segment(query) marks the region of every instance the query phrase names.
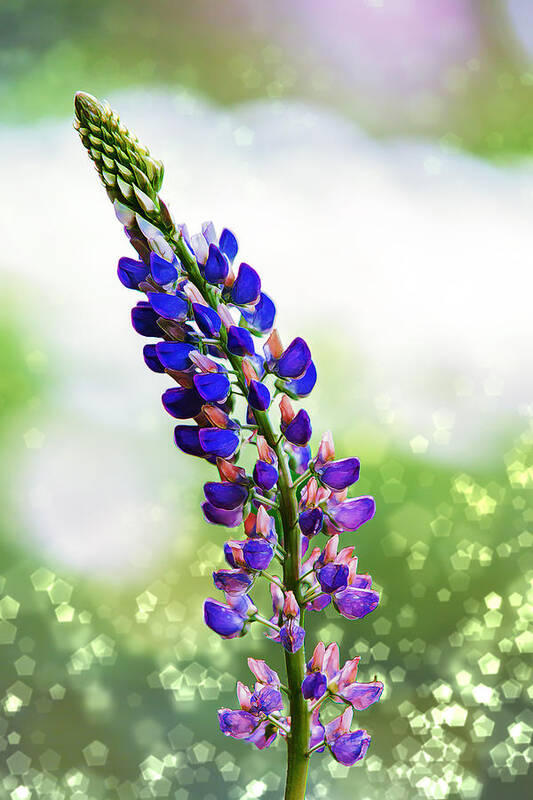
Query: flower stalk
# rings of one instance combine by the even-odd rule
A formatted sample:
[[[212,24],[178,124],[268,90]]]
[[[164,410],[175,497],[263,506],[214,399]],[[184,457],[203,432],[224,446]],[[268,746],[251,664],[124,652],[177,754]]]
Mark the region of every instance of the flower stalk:
[[[348,490],[359,478],[359,461],[355,458],[336,460],[331,433],[324,434],[313,459],[310,448],[311,422],[305,409],[294,411],[291,401],[305,398],[313,389],[318,375],[306,342],[297,336],[285,349],[274,326],[275,304],[262,290],[259,274],[243,261],[234,273],[238,242],[227,228],[217,237],[212,223],[205,223],[200,234],[190,237],[185,225],[176,225],[159,194],[164,168],[123,124],[109,106],[82,92],[75,98],[75,125],[139,260],[121,258],[117,274],[124,285],[145,295],[132,311],[132,325],[139,334],[158,341],[143,347],[144,361],[153,372],[165,373],[177,384],[162,395],[164,409],[179,422],[174,433],[179,450],[216,466],[221,480],[205,483],[203,512],[207,522],[232,528],[244,527],[245,538],[227,541],[223,550],[229,568],[213,572],[214,585],[224,593],[225,603],[209,598],[203,607],[206,624],[225,640],[243,636],[255,621],[266,628],[265,635],[285,650],[286,683],[263,661],[247,659],[256,681],[253,691],[240,682],[236,687],[240,710],[219,710],[220,731],[265,749],[280,735],[288,743],[285,800],[304,800],[311,754],[327,749],[340,764],[351,765],[363,759],[371,739],[365,730],[351,731],[352,710],[362,711],[380,698],[383,684],[357,682],[358,657],[340,666],[338,645],[319,642],[307,662],[304,647],[306,613],[319,612],[330,603],[347,619],[361,619],[376,608],[379,598],[369,575],[359,573],[353,546],[338,549],[341,533],[356,531],[375,514],[371,497],[348,498]],[[260,614],[249,593],[260,576],[270,583],[273,617]],[[320,709],[326,698],[345,706],[345,711],[325,726],[320,719]],[[254,447],[258,453],[252,476],[238,463],[243,448]],[[235,416],[235,407],[244,398],[247,407],[243,420]],[[279,396],[280,422],[273,422],[273,399]],[[276,558],[282,567],[281,577],[267,571]],[[320,535],[327,537],[325,547],[311,547]],[[256,351],[255,339],[263,339],[262,354]],[[288,713],[281,693],[288,695]]]

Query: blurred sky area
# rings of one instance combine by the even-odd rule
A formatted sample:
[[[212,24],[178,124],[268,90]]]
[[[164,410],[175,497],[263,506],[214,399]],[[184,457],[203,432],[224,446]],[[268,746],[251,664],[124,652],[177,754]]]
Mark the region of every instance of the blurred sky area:
[[[163,194],[176,218],[195,232],[206,218],[236,231],[242,257],[256,267],[278,307],[278,325],[286,342],[299,333],[309,339],[319,370],[319,384],[307,402],[316,435],[331,427],[339,455],[359,455],[363,465],[361,491],[377,495],[378,516],[357,539],[359,558],[383,589],[383,603],[372,621],[353,628],[329,614],[312,633],[341,644],[388,684],[385,701],[364,719],[374,738],[370,757],[356,774],[362,800],[531,798],[530,762],[533,758],[531,492],[533,384],[531,307],[533,234],[533,2],[522,0],[300,0],[283,2],[147,0],[1,0],[0,5],[0,130],[3,312],[0,320],[0,644],[5,656],[0,688],[0,796],[15,800],[161,797],[242,800],[279,797],[278,753],[254,754],[215,731],[215,708],[233,703],[234,678],[244,679],[245,653],[265,657],[265,640],[253,637],[221,647],[201,625],[201,605],[213,567],[220,566],[223,532],[200,521],[199,501],[207,467],[181,458],[172,446],[172,425],[159,404],[166,380],[146,371],[129,320],[131,297],[116,280],[116,260],[130,250],[72,126],[72,96],[78,88],[106,98],[166,168]],[[323,763],[312,778],[309,799],[354,797],[348,771]]]

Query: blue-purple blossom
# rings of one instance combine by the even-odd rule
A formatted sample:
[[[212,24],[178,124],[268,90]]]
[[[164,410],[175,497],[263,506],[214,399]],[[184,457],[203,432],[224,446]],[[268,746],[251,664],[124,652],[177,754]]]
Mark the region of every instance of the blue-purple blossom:
[[[150,252],[150,270],[152,277],[157,284],[164,286],[176,280],[178,276],[178,271],[175,264],[166,260],[154,252]]]
[[[291,422],[287,426],[282,425],[282,430],[286,439],[293,444],[302,447],[308,443],[311,437],[312,431],[311,423],[309,415],[304,409],[300,409]]]
[[[334,461],[327,463],[316,471],[321,482],[329,488],[337,491],[345,489],[357,481],[359,477],[360,465],[359,459],[355,458],[347,458],[338,461]]]
[[[119,258],[117,273],[120,281],[126,288],[139,289],[139,284],[145,280],[149,273],[148,267],[141,261],[126,257]]]
[[[234,638],[243,634],[247,616],[237,609],[213,599],[207,599],[204,604],[204,619],[207,626],[220,636],[227,639]]]
[[[254,346],[252,337],[248,330],[235,326],[231,326],[228,331],[227,338],[227,346],[230,353],[234,355],[242,357],[254,354]]]
[[[268,388],[262,383],[255,380],[251,380],[248,392],[248,401],[251,407],[256,410],[265,411],[269,407],[271,398]]]
[[[148,337],[157,337],[161,335],[161,329],[157,323],[159,317],[148,302],[141,301],[132,309],[131,316],[132,324],[135,331],[141,335]]]
[[[252,267],[245,263],[241,263],[239,269],[236,279],[231,289],[231,302],[237,305],[247,305],[256,303],[259,298],[261,287],[261,281],[257,272]]]

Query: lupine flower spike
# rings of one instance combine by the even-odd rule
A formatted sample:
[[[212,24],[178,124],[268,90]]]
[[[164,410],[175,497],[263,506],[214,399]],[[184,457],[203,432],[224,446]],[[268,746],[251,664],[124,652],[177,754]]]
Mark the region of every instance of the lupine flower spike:
[[[212,223],[205,223],[198,234],[190,235],[185,225],[176,224],[159,194],[164,169],[126,128],[109,106],[82,92],[75,98],[75,125],[137,256],[120,258],[117,275],[124,286],[138,293],[131,315],[133,328],[147,340],[142,353],[148,369],[168,375],[169,385],[162,397],[163,408],[176,421],[173,438],[179,451],[210,463],[212,472],[204,487],[203,515],[209,523],[233,530],[224,547],[226,565],[213,572],[213,582],[223,599],[206,599],[203,618],[211,630],[226,640],[245,636],[252,625],[260,625],[269,641],[285,651],[286,683],[262,660],[247,660],[256,681],[253,687],[237,684],[238,708],[219,710],[219,728],[224,735],[245,740],[263,750],[280,737],[288,744],[286,800],[304,799],[310,755],[326,751],[347,767],[363,759],[371,741],[367,730],[352,727],[353,712],[362,712],[380,699],[384,687],[378,680],[358,679],[359,658],[353,658],[341,666],[338,644],[318,642],[306,661],[305,612],[319,612],[329,605],[348,620],[360,620],[377,608],[379,597],[368,574],[360,571],[352,534],[375,515],[374,499],[347,495],[360,476],[358,458],[336,459],[332,433],[324,433],[313,456],[310,446],[312,427],[308,411],[293,405],[312,392],[318,375],[307,343],[299,336],[286,345],[275,327],[276,308],[255,268],[238,260],[238,239],[226,228],[218,236]],[[260,612],[251,597],[259,580],[269,581],[273,611]],[[254,467],[250,475],[241,464],[241,453],[252,450]],[[235,413],[238,396],[246,399],[244,418]],[[336,715],[321,719],[326,705],[338,710]],[[341,535],[350,534],[341,547]]]

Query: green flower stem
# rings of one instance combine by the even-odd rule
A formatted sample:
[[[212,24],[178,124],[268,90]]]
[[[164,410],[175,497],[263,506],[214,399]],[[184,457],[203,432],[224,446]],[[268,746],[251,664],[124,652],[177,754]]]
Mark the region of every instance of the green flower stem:
[[[76,126],[82,141],[95,165],[110,199],[118,202],[130,212],[139,214],[159,229],[185,269],[189,279],[200,291],[212,308],[217,309],[220,303],[220,292],[206,282],[201,274],[196,261],[174,224],[166,206],[158,194],[163,178],[163,168],[122,124],[109,106],[84,93],[77,93],[75,102]],[[301,555],[296,488],[305,480],[303,475],[293,484],[286,454],[282,446],[283,436],[276,436],[268,412],[254,411],[259,430],[278,456],[280,507],[276,512],[280,518],[284,552],[283,567],[284,584],[287,590],[292,590],[300,606],[300,625],[304,626],[304,607],[299,585]],[[305,652],[303,647],[294,654],[286,652],[287,688],[290,706],[291,730],[287,737],[288,757],[285,800],[304,800],[309,762],[310,715],[301,691],[301,685],[305,675]],[[247,397],[247,387],[241,360],[227,351],[227,333],[223,326],[219,344],[227,355],[242,393]]]

